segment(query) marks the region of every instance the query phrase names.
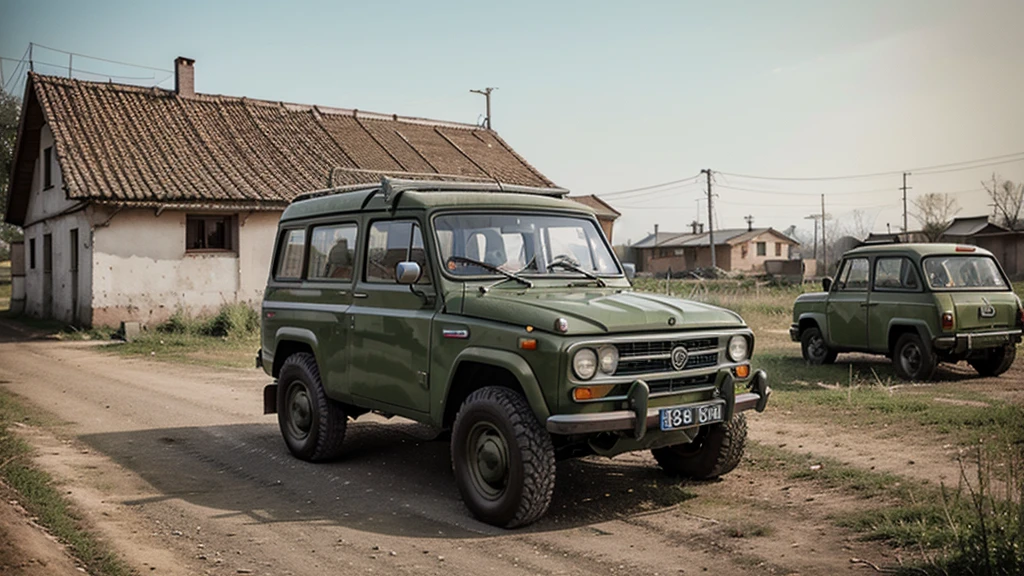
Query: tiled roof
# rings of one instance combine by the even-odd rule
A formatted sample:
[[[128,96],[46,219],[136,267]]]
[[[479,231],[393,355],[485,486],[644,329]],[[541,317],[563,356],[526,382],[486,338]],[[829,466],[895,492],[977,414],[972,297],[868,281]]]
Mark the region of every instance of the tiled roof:
[[[495,132],[470,125],[233,97],[198,94],[186,97],[168,90],[69,79],[30,73],[26,87],[25,110],[19,137],[19,151],[11,183],[8,220],[17,223],[23,218],[35,159],[32,144],[38,145],[38,129],[45,122],[53,132],[68,199],[138,202],[285,204],[300,193],[326,188],[333,168],[360,169],[364,172],[334,170],[333,185],[373,182],[382,174],[418,173],[451,175],[543,187],[554,184],[513,151]]]
[[[757,228],[750,230],[741,228],[737,229],[714,230],[715,245],[725,244],[736,245],[750,240],[765,233],[770,233],[783,240],[799,246],[799,242],[772,228]],[[658,233],[658,247],[687,247],[710,246],[710,236],[706,231],[698,234],[669,232],[669,233]],[[654,248],[653,235],[652,235],[632,246],[636,248]]]

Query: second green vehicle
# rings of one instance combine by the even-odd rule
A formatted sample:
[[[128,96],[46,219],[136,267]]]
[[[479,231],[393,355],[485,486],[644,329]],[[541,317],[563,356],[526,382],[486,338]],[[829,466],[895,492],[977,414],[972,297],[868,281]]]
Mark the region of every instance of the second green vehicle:
[[[385,179],[380,183],[310,195],[290,205],[281,218],[275,256],[262,307],[262,346],[256,362],[276,381],[265,389],[265,412],[276,413],[286,445],[296,457],[315,462],[339,457],[348,421],[370,412],[404,417],[451,432],[451,459],[457,486],[468,509],[482,521],[507,528],[527,524],[543,516],[553,496],[556,459],[588,455],[614,456],[627,451],[650,450],[660,466],[673,475],[704,479],[727,473],[740,463],[746,436],[745,410],[764,410],[769,394],[765,372],[750,369],[755,336],[737,314],[714,306],[633,291],[627,267],[618,262],[591,209],[564,198],[565,190],[516,187],[492,183],[402,181]]]

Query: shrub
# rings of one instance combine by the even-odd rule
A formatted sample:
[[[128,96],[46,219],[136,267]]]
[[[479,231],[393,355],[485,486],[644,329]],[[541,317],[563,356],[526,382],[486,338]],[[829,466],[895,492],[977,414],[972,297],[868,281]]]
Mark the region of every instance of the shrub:
[[[233,338],[239,338],[255,333],[259,328],[259,316],[255,309],[244,303],[224,304],[215,315],[195,316],[184,309],[179,309],[165,322],[156,328],[162,333]]]

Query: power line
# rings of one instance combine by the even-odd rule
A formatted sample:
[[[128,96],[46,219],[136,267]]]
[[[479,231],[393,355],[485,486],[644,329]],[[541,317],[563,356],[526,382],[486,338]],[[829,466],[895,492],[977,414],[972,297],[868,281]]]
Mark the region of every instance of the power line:
[[[17,79],[19,74],[19,70],[23,67],[27,59],[29,51],[27,47],[23,56],[18,65],[15,69],[13,74],[9,77],[3,87],[4,91],[9,91],[8,87],[8,83],[11,83],[10,87],[13,88],[17,83],[15,79]]]
[[[730,184],[719,184],[719,187],[737,191],[741,191],[764,194],[769,194],[810,197],[821,192],[795,192],[776,190],[759,189],[734,186]],[[836,192],[830,192],[829,195],[858,195],[883,192],[892,192],[892,187],[867,190],[850,191]]]
[[[695,181],[700,178],[700,174],[698,174],[687,178],[637,188],[622,190],[599,194],[599,196],[604,197],[643,191],[679,184]]]
[[[1005,163],[1015,162],[1024,160],[1024,151],[1015,153],[979,159],[914,168],[908,170],[917,173],[937,173],[970,169]],[[821,181],[859,179],[903,174],[904,170],[837,176],[793,177],[778,177],[749,175],[734,173],[720,173],[728,176],[759,180],[786,181]],[[991,161],[991,164],[983,164],[975,166],[967,166],[971,165]]]
[[[173,73],[174,70],[162,68],[136,64],[99,57],[58,49],[36,43],[31,43],[32,46],[46,49],[51,51],[84,58],[111,63],[157,71]]]
[[[115,75],[92,71],[79,68],[72,68],[71,71],[79,73],[88,74],[96,76],[114,79],[129,80],[151,80],[155,79],[155,75],[145,76],[147,77],[133,76],[127,76]],[[34,61],[34,64],[54,67],[63,69],[68,68],[64,65],[38,61]]]

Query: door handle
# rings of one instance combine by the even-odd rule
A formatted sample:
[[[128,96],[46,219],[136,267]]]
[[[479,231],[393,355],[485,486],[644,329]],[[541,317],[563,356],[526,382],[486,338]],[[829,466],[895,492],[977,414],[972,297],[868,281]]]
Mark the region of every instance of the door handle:
[[[355,298],[367,298],[368,294],[367,293],[357,292],[353,292],[352,296]]]
[[[868,302],[864,303],[861,303],[860,306],[863,307],[871,307],[876,306],[879,304],[876,302]]]

